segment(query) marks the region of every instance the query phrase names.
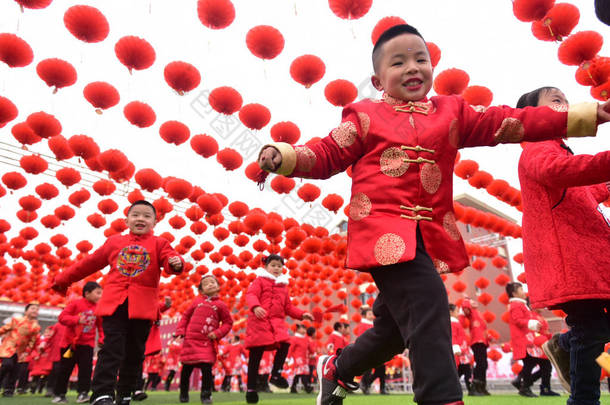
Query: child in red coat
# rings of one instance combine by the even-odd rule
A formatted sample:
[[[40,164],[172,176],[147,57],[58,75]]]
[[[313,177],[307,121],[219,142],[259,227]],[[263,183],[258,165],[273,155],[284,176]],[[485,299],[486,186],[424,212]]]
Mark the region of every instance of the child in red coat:
[[[231,343],[224,346],[221,355],[221,359],[225,373],[225,376],[221,385],[221,390],[227,392],[231,392],[231,384],[232,376],[237,376],[239,391],[243,393],[242,378],[241,374],[243,369],[244,364],[243,360],[248,356],[242,344],[238,335],[235,335]]]
[[[30,387],[30,392],[33,394],[41,392],[47,381],[48,376],[52,368],[51,345],[54,333],[54,328],[51,326],[47,327],[37,343],[32,353],[32,358],[29,363],[30,369],[30,375],[32,379]]]
[[[326,348],[328,354],[333,354],[337,353],[348,345],[349,343],[348,339],[346,338],[345,329],[348,325],[342,322],[337,321],[333,325],[333,332],[329,336],[326,342]]]
[[[487,324],[477,309],[478,303],[465,297],[462,303],[462,311],[464,315],[460,315],[459,319],[464,328],[468,328],[470,335],[469,343],[473,353],[475,365],[473,371],[473,375],[472,390],[485,395],[490,395],[486,386],[486,377],[488,365],[487,350],[489,343],[489,337],[487,331]]]
[[[180,358],[181,363],[183,364],[180,377],[180,402],[189,402],[189,381],[194,367],[200,368],[202,377],[201,390],[201,403],[212,403],[211,396],[213,386],[212,367],[217,359],[217,349],[218,341],[230,331],[233,323],[228,307],[217,295],[220,289],[218,282],[211,273],[203,276],[199,285],[199,295],[184,313],[177,327],[175,335],[179,337],[184,337]]]
[[[59,373],[54,392],[53,403],[67,403],[66,394],[68,388],[69,380],[75,365],[78,365],[77,403],[85,403],[89,401],[88,393],[91,385],[92,362],[96,335],[96,331],[99,331],[99,345],[103,342],[103,334],[101,318],[95,315],[96,306],[102,295],[102,287],[97,283],[89,280],[83,288],[82,298],[70,302],[58,317],[59,322],[66,327],[61,346],[61,355]]]
[[[591,155],[575,155],[562,140],[552,140],[540,143],[525,145],[519,163],[519,174],[523,203],[523,243],[524,265],[531,303],[534,308],[562,309],[567,315],[566,322],[571,329],[566,333],[554,336],[542,347],[553,364],[564,388],[571,392],[569,403],[599,404],[600,392],[599,378],[600,368],[594,360],[603,350],[604,344],[610,340],[610,259],[610,219],[599,204],[610,197],[610,150]],[[555,87],[543,87],[523,95],[518,102],[517,107],[548,106],[559,111],[571,109],[564,94]]]
[[[380,292],[375,304],[379,309],[374,327],[337,355],[320,357],[318,368],[322,371],[320,405],[332,404],[345,398],[346,391],[357,388],[353,378],[376,364],[387,361],[408,347],[415,378],[413,387],[416,403],[461,404],[462,393],[453,362],[447,292],[439,273],[460,271],[469,265],[469,259],[455,220],[452,187],[453,170],[458,149],[523,141],[538,141],[569,136],[594,136],[597,124],[610,120],[610,101],[599,107],[594,103],[562,113],[544,107],[520,110],[506,107],[473,108],[457,95],[426,97],[433,84],[433,70],[426,42],[415,28],[405,24],[389,28],[377,40],[372,53],[374,73],[371,80],[376,89],[384,92],[382,100],[364,100],[345,106],[341,124],[318,142],[299,146],[278,142],[262,147],[258,161],[260,169],[287,176],[324,179],[352,167],[352,197],[350,202],[346,267],[369,272]]]
[[[300,380],[306,392],[310,394],[313,390],[309,382],[309,370],[308,365],[310,345],[309,339],[306,335],[306,327],[302,324],[297,324],[295,333],[290,340],[290,346],[287,357],[291,359],[294,376],[290,391],[292,393],[298,393],[297,388],[298,381]]]
[[[55,279],[53,288],[60,293],[65,293],[71,284],[110,265],[103,293],[95,314],[102,317],[104,336],[104,344],[99,352],[92,383],[92,392],[91,403],[97,405],[113,405],[114,401],[118,371],[121,366],[121,375],[128,392],[117,392],[118,402],[128,403],[136,386],[144,356],[145,345],[152,323],[157,317],[157,305],[150,305],[158,302],[160,276],[162,266],[167,272],[180,273],[183,267],[183,260],[175,251],[167,240],[153,235],[153,229],[156,222],[156,210],[152,204],[142,199],[133,203],[127,213],[126,223],[130,234],[110,236],[102,247],[58,275]]]
[[[450,315],[452,334],[452,345],[458,373],[458,377],[464,376],[465,385],[470,396],[483,396],[483,393],[474,389],[471,382],[472,372],[472,368],[471,364],[473,359],[470,351],[468,338],[462,325],[459,320],[459,308],[454,304],[449,304]]]
[[[311,315],[292,305],[287,289],[288,277],[282,274],[284,261],[281,256],[272,254],[263,259],[264,269],[258,269],[256,273],[258,277],[250,284],[246,293],[246,302],[251,312],[248,318],[245,343],[249,351],[248,374],[246,401],[252,403],[258,403],[257,381],[260,362],[264,352],[268,350],[276,350],[271,375],[269,382],[281,388],[288,388],[288,383],[281,373],[290,345],[287,325],[285,321],[286,315],[299,320],[305,318],[313,319]]]

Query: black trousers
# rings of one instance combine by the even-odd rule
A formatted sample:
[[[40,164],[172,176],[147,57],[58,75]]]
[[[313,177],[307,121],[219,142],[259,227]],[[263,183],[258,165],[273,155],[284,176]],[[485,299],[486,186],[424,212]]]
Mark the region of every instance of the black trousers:
[[[60,367],[55,387],[55,395],[61,396],[66,394],[68,388],[69,380],[75,365],[78,365],[78,376],[77,391],[80,393],[88,393],[91,386],[92,363],[93,357],[93,347],[86,345],[76,345],[73,350],[72,357],[68,358],[63,357],[64,353],[69,349],[69,346],[62,348],[61,352]]]
[[[300,380],[303,387],[307,389],[310,385],[310,378],[308,374],[301,374],[299,375],[295,375],[292,382],[291,389],[295,389],[296,390],[299,379]]]
[[[153,391],[156,391],[158,385],[161,381],[161,376],[160,378],[159,373],[149,373],[146,383],[145,388],[145,390],[148,390],[149,386],[150,386]]]
[[[413,373],[414,400],[420,404],[443,404],[461,400],[462,392],[457,375],[452,347],[448,297],[442,280],[425,249],[421,235],[418,229],[416,257],[408,262],[373,268],[370,272],[380,292],[373,306],[373,311],[376,317],[373,326],[365,332],[352,344],[347,346],[338,357],[336,364],[339,377],[348,381],[400,353],[408,347]]]
[[[211,363],[199,363],[195,364],[183,364],[180,377],[180,396],[188,395],[190,378],[194,368],[199,368],[201,371],[201,399],[210,398],[213,386],[212,365]]]
[[[59,374],[60,365],[61,361],[55,361],[57,362],[53,362],[52,368],[50,373],[47,379],[46,388],[47,392],[54,394],[55,388]]]
[[[30,391],[33,395],[34,394],[38,391],[38,393],[42,393],[43,388],[45,385],[47,381],[47,375],[37,375],[32,377],[32,380],[30,384]]]
[[[15,387],[17,381],[18,375],[18,370],[17,353],[12,356],[7,358],[2,358],[2,364],[0,368],[0,382],[2,385],[4,393],[10,394],[14,393]]]
[[[522,386],[527,387],[531,387],[538,378],[541,378],[541,387],[550,389],[550,382],[552,370],[552,365],[548,359],[536,358],[526,354],[526,358],[522,359],[523,367],[518,376],[518,378],[522,380]],[[537,364],[541,368],[535,373],[531,373]]]
[[[474,354],[475,366],[473,370],[473,378],[482,382],[486,382],[486,374],[488,366],[487,353],[487,345],[479,342],[472,345],[471,348]]]
[[[374,368],[374,370],[367,370],[363,375],[361,381],[367,386],[371,385],[375,379],[379,378],[380,387],[379,385],[380,391],[385,391],[385,377],[386,371],[385,364]]]
[[[27,362],[19,362],[18,365],[18,378],[17,387],[18,391],[23,392],[27,391],[29,378],[29,363]]]
[[[112,315],[103,317],[102,322],[104,334],[104,343],[98,354],[98,360],[96,365],[92,382],[93,400],[102,395],[108,395],[114,398],[116,389],[119,398],[130,397],[135,389],[144,357],[145,345],[151,326],[151,320],[135,319],[128,319],[128,303],[126,299],[115,311]],[[117,374],[120,378],[117,385]]]
[[[470,389],[470,382],[472,375],[472,368],[470,364],[460,364],[457,368],[458,374],[458,378],[460,378],[464,375],[464,380],[467,388]]]
[[[171,384],[175,375],[175,370],[170,370],[166,378],[165,385],[165,390],[168,391],[170,390]]]
[[[247,390],[256,390],[257,388],[258,373],[261,359],[267,346],[257,346],[249,348],[248,371],[248,375]],[[275,353],[272,371],[272,376],[276,376],[281,375],[282,370],[290,345],[288,342],[281,342]]]

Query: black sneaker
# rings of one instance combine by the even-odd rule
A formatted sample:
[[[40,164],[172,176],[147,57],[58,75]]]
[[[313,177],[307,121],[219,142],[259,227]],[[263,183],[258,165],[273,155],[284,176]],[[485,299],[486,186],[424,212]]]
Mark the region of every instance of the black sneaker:
[[[557,333],[549,340],[542,345],[542,349],[553,365],[556,371],[562,387],[569,393],[571,393],[570,382],[570,353],[562,349],[559,344],[559,333]]]
[[[560,394],[553,391],[548,387],[544,387],[540,386],[540,396],[560,396]]]
[[[249,389],[246,393],[246,402],[250,404],[254,404],[258,403],[259,399],[258,394],[256,391],[250,391]]]
[[[289,385],[286,379],[280,375],[272,375],[270,379],[269,378],[269,383],[281,389],[285,389],[289,387]]]
[[[146,392],[138,390],[139,391],[135,391],[131,398],[135,401],[142,401],[148,398],[148,396],[146,393]]]
[[[89,401],[89,397],[88,393],[84,392],[82,392],[78,394],[76,401],[76,403],[88,403]]]
[[[57,395],[59,396],[55,396],[52,400],[51,403],[56,404],[67,404],[68,402],[67,397],[66,399],[65,395]]]
[[[518,391],[520,388],[521,384],[521,380],[518,375],[515,379],[511,380],[511,385],[517,389]]]
[[[189,395],[187,392],[186,394],[180,393],[179,397],[179,401],[182,403],[188,403],[189,401]]]
[[[526,397],[537,397],[537,395],[531,391],[530,387],[523,387],[518,391],[519,395]]]
[[[91,405],[113,405],[115,404],[113,398],[109,395],[101,395],[93,400],[93,402],[91,402]]]
[[[131,396],[128,396],[120,398],[120,400],[117,400],[116,405],[130,405],[132,398]]]
[[[336,375],[336,370],[335,361],[337,357],[336,355],[325,355],[318,358],[317,368],[317,372],[319,384],[319,392],[317,398],[317,405],[342,405],[344,399],[349,391],[354,391],[358,389],[359,385],[352,381],[347,382],[339,380]]]

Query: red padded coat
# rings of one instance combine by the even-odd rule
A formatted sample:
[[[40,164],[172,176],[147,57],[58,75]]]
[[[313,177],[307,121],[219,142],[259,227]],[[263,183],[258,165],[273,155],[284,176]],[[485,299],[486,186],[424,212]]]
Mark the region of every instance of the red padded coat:
[[[522,359],[526,357],[528,347],[533,345],[533,336],[527,336],[531,335],[532,329],[529,328],[533,323],[529,321],[537,321],[528,307],[525,300],[518,298],[511,298],[509,301],[509,315],[510,313],[509,323],[511,339],[511,344],[513,352],[513,359],[514,361]]]

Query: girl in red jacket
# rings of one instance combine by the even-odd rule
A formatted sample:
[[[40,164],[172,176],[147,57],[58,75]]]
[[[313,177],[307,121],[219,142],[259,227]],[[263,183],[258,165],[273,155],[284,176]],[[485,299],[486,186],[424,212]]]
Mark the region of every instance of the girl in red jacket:
[[[248,375],[246,399],[248,403],[258,403],[257,382],[260,361],[265,350],[276,350],[272,372],[269,382],[280,388],[288,388],[288,383],[281,373],[290,346],[288,328],[285,319],[287,315],[300,320],[305,317],[313,320],[312,315],[292,305],[288,293],[288,276],[282,274],[284,261],[281,256],[272,254],[263,259],[264,269],[257,269],[257,277],[248,288],[246,295],[246,302],[251,312],[247,321],[245,345],[249,350]]]
[[[94,315],[96,307],[102,295],[102,288],[98,283],[90,281],[85,284],[82,292],[83,298],[70,302],[60,314],[58,319],[60,323],[66,326],[61,347],[61,354],[59,374],[54,390],[55,396],[51,402],[56,403],[67,403],[66,394],[68,388],[69,380],[75,365],[78,365],[78,394],[76,403],[85,403],[89,401],[88,393],[91,383],[92,361],[96,335],[96,331],[99,331],[99,341],[103,343],[103,335],[101,318]]]
[[[121,378],[124,382],[123,388],[117,394],[119,404],[130,402],[132,394],[135,389],[144,358],[145,344],[153,321],[157,319],[157,306],[159,291],[159,283],[162,267],[167,271],[175,274],[183,272],[183,260],[165,239],[154,235],[153,230],[156,220],[156,210],[152,204],[142,199],[133,203],[127,213],[126,224],[129,230],[128,235],[114,235],[108,238],[104,245],[57,276],[52,288],[64,295],[71,284],[110,265],[110,270],[106,276],[103,294],[94,314],[102,317],[104,336],[104,343],[98,355],[98,360],[92,381],[92,405],[113,405],[117,383],[118,370],[121,366]]]
[[[180,360],[183,365],[180,378],[180,402],[189,402],[188,390],[190,377],[194,368],[200,368],[202,377],[201,392],[201,401],[205,404],[212,404],[211,395],[213,386],[212,367],[217,358],[217,349],[218,341],[230,331],[233,323],[228,307],[217,295],[220,289],[218,282],[212,274],[206,274],[202,279],[199,285],[200,296],[196,298],[183,315],[177,327],[175,336],[184,337]]]
[[[574,155],[563,139],[525,145],[519,163],[519,173],[523,203],[523,245],[524,263],[531,303],[534,308],[546,307],[563,310],[567,315],[566,321],[570,329],[568,333],[555,335],[542,347],[555,367],[562,385],[571,392],[569,403],[598,404],[600,396],[600,368],[595,361],[610,338],[610,254],[610,219],[599,204],[610,197],[610,150],[592,155]],[[567,99],[558,88],[544,87],[523,95],[518,102],[517,107],[547,106],[560,111],[569,110]]]

